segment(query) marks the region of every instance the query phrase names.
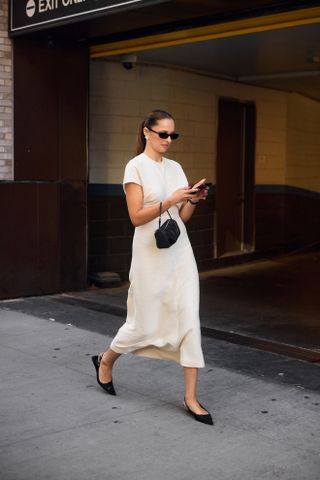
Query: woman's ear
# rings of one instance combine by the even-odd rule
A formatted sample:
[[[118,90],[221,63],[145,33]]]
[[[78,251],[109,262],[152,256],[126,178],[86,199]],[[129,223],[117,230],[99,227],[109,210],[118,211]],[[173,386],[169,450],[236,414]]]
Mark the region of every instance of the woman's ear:
[[[149,132],[147,128],[146,127],[143,129],[143,133],[144,135],[146,140],[148,140],[148,134]]]

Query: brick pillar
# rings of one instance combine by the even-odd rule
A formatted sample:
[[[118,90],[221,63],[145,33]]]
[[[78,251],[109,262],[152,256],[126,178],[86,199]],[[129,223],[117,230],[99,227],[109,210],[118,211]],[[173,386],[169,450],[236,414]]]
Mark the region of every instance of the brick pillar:
[[[2,1],[0,4],[0,180],[13,180],[13,80],[12,57],[12,43],[8,36],[8,1]]]

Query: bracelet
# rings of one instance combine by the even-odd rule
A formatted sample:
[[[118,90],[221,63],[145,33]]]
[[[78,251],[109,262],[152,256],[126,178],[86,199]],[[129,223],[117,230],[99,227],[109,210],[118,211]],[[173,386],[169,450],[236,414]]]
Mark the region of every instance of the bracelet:
[[[188,202],[192,204],[193,205],[197,205],[199,202],[200,201],[194,202],[190,199],[188,199]]]

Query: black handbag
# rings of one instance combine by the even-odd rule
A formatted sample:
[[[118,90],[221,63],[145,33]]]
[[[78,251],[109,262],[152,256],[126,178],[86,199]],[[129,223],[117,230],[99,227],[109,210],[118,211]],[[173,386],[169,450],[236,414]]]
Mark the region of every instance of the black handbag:
[[[177,240],[180,234],[180,230],[178,224],[171,216],[168,210],[167,211],[170,218],[161,225],[161,217],[162,203],[160,203],[159,227],[155,232],[156,245],[160,249],[164,248],[168,248],[174,244]]]

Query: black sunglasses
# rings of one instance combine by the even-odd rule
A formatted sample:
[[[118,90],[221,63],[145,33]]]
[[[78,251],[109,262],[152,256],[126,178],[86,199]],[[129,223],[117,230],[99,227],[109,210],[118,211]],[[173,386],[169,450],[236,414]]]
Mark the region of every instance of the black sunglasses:
[[[170,134],[166,132],[158,132],[149,127],[147,127],[149,130],[153,132],[158,134],[161,139],[168,139],[166,138],[170,137],[172,141],[173,140],[177,139],[179,136],[180,135],[176,133],[172,133]]]

